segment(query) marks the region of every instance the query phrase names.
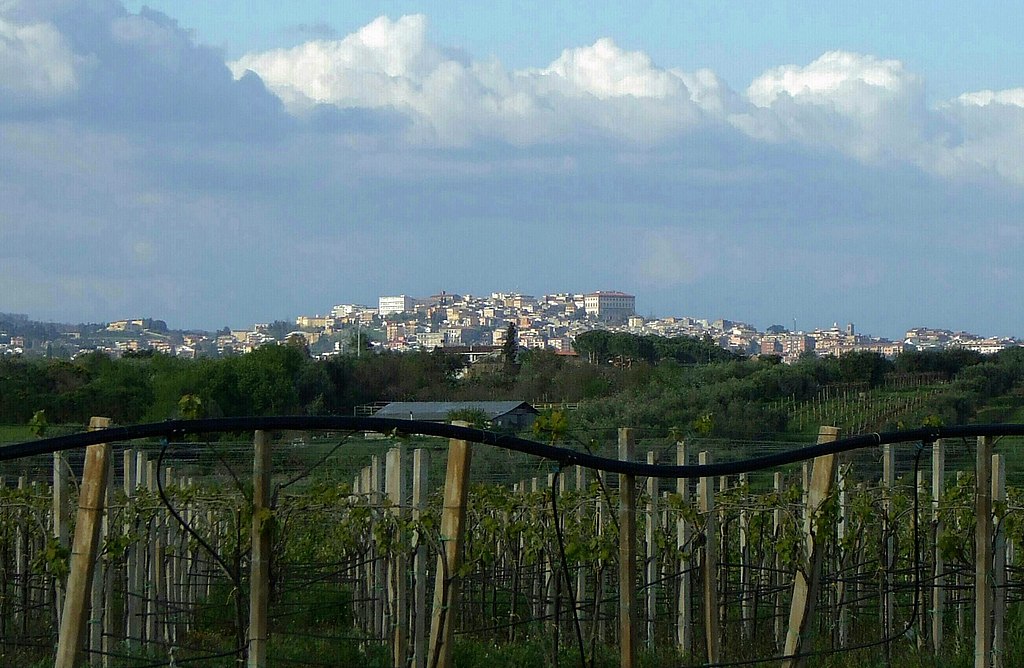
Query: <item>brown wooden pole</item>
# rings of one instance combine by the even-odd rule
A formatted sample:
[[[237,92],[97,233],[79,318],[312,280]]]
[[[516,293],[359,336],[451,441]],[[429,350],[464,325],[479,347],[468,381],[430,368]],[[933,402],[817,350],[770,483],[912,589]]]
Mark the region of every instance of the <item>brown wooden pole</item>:
[[[270,585],[271,532],[270,499],[271,451],[270,435],[259,429],[254,436],[253,494],[251,537],[251,565],[248,645],[248,668],[265,668],[267,664],[268,620]]]
[[[427,546],[423,537],[417,534],[415,540],[415,553],[413,558],[414,592],[413,656],[412,668],[426,668],[427,650],[426,622],[427,616],[427,589],[426,585],[427,573]],[[421,447],[413,451],[412,520],[417,523],[421,520],[426,507],[429,464],[429,451]]]
[[[636,664],[637,610],[636,587],[636,540],[635,476],[627,474],[619,474],[620,505],[618,514],[619,522],[619,615],[620,637],[620,668],[633,668]],[[629,428],[620,428],[618,435],[618,458],[623,461],[633,461],[635,454],[635,440],[634,431]]]
[[[461,566],[465,526],[465,519],[472,451],[467,441],[452,438],[449,443],[448,458],[440,532],[442,543],[436,571],[428,664],[429,668],[449,668],[452,664],[452,643],[454,632],[454,614],[458,608],[461,577],[458,572]],[[462,426],[470,426],[465,423],[456,423]]]
[[[975,668],[992,668],[992,607],[993,603],[991,579],[993,558],[993,530],[991,486],[992,482],[992,453],[993,439],[989,437],[979,437],[977,443],[976,470],[976,524],[975,547],[976,552],[975,591]]]
[[[691,538],[691,526],[684,514],[680,514],[676,526],[680,576],[677,605],[677,645],[680,652],[687,657],[692,651],[691,603],[692,590],[689,569],[691,562],[689,557],[683,558],[683,552],[692,553]],[[677,482],[677,492],[684,504],[690,503],[689,479],[679,478]],[[688,464],[685,441],[679,441],[676,445],[676,464],[683,466]]]
[[[809,643],[813,627],[811,623],[817,598],[822,564],[828,532],[817,533],[816,524],[823,506],[831,493],[835,478],[836,455],[832,454],[815,458],[809,486],[807,490],[806,524],[807,532],[806,536],[808,561],[805,568],[797,568],[789,618],[789,625],[784,651],[783,668],[797,668],[805,664],[800,652]],[[818,444],[834,441],[838,438],[839,428],[822,426],[819,431]]]
[[[943,623],[945,599],[946,572],[943,553],[939,546],[939,539],[945,529],[939,509],[944,493],[945,459],[944,441],[940,439],[933,444],[932,461],[932,520],[934,533],[933,568],[934,585],[932,597],[931,637],[933,650],[936,655],[940,652],[943,644]]]
[[[647,517],[645,537],[647,547],[645,576],[646,595],[645,599],[646,629],[646,643],[649,648],[653,648],[655,644],[657,608],[657,583],[660,578],[658,563],[659,558],[657,542],[657,534],[659,530],[658,489],[658,477],[650,476],[647,480]],[[647,453],[647,463],[652,465],[656,464],[656,453],[652,451]]]
[[[710,477],[701,477],[698,483],[698,496],[699,510],[705,517],[705,531],[703,569],[703,608],[706,655],[708,664],[714,664],[719,662],[721,637],[719,614],[717,569],[718,563],[718,524],[714,504],[714,479]],[[701,451],[698,456],[698,464],[703,465],[711,464],[711,454],[707,451]]]
[[[80,488],[78,513],[71,555],[70,567],[55,661],[55,668],[73,668],[83,639],[83,630],[87,622],[92,574],[98,551],[100,523],[104,506],[111,448],[108,443],[89,446],[86,450],[83,478]],[[90,429],[101,429],[109,426],[110,422],[108,418],[93,417],[90,421]]]
[[[52,456],[52,525],[53,535],[60,547],[64,548],[68,547],[69,539],[68,477],[67,461],[63,452],[55,452]],[[60,576],[52,577],[53,585],[54,604],[53,609],[58,627],[61,623],[65,590],[65,584]]]
[[[1001,510],[994,526],[993,583],[993,668],[1004,668],[1005,634],[1005,618],[1007,602],[1006,551],[1006,531],[1004,523],[1007,502],[1005,457],[1001,454],[993,454],[992,459],[992,491],[993,505],[997,504]]]
[[[408,662],[408,650],[407,563],[405,545],[398,544],[390,559],[389,567],[391,572],[388,578],[390,606],[392,611],[391,619],[393,647],[393,665],[397,668],[404,668]],[[386,470],[385,483],[387,495],[390,502],[389,510],[400,522],[405,515],[404,506],[406,495],[405,458],[405,446],[399,446],[388,451],[386,457]]]

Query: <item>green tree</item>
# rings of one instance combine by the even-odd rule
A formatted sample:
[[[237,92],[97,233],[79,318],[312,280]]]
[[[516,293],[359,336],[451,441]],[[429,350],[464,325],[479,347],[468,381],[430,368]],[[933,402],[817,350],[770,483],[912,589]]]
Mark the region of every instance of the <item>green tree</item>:
[[[503,371],[506,377],[510,379],[516,376],[519,369],[517,357],[518,355],[518,330],[515,322],[510,321],[507,327],[504,340],[502,346]]]

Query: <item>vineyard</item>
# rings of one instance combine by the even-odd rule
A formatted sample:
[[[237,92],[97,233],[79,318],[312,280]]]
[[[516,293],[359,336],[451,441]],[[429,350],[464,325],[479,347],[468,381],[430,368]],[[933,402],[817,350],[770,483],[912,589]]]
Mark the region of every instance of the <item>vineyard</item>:
[[[1024,539],[1020,492],[1006,483],[1006,459],[1022,442],[1018,437],[948,438],[863,449],[749,473],[699,478],[645,477],[567,465],[460,439],[258,430],[253,439],[205,440],[192,436],[109,444],[6,461],[0,470],[0,665],[187,666],[357,666],[684,665],[969,665],[1020,666],[1024,649],[1016,639],[1022,581],[1017,553]],[[616,439],[577,447],[614,460],[676,465],[732,461],[794,449],[807,444],[680,440],[623,428]],[[822,427],[819,442],[837,439],[839,430]]]

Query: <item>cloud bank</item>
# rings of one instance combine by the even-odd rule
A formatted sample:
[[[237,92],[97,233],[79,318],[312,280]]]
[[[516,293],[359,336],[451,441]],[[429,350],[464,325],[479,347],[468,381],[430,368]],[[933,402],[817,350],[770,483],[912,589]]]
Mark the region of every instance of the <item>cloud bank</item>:
[[[403,139],[415,145],[464,146],[480,141],[503,141],[517,146],[616,141],[654,145],[713,129],[729,128],[756,142],[799,145],[816,150],[832,150],[865,163],[907,164],[944,177],[974,177],[987,172],[1016,184],[1023,184],[1017,147],[1024,135],[1014,111],[1024,105],[1023,89],[971,92],[933,106],[925,98],[925,82],[898,61],[845,51],[829,51],[807,65],[784,65],[766,71],[741,92],[734,91],[710,70],[691,72],[659,67],[644,52],[623,50],[609,37],[588,46],[568,48],[545,67],[510,71],[495,61],[474,61],[430,42],[426,17],[416,14],[392,20],[383,16],[343,39],[310,41],[295,47],[248,54],[229,64],[236,78],[253,71],[299,117],[320,104],[345,109],[388,109],[406,115],[410,122]],[[964,136],[967,123],[973,128],[972,136]],[[1003,156],[993,149],[1005,147]]]

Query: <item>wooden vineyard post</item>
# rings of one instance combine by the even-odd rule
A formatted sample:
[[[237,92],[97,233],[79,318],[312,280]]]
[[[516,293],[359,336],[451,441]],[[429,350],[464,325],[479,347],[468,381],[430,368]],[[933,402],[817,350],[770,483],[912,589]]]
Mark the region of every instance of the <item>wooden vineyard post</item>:
[[[587,485],[586,480],[586,469],[578,465],[575,469],[575,488],[581,501],[576,514],[580,526],[583,526],[586,516],[586,510],[582,500],[584,498]],[[573,605],[577,611],[586,599],[586,577],[585,570],[581,564],[577,571],[576,581],[576,585],[573,592]]]
[[[996,515],[994,530],[993,578],[992,582],[993,590],[993,668],[1004,668],[1003,654],[1005,647],[1005,616],[1007,600],[1006,579],[1006,532],[1003,523],[1007,503],[1005,457],[995,453],[992,457],[992,494],[993,504]]]
[[[458,573],[461,565],[472,451],[467,440],[451,439],[449,443],[448,458],[440,531],[442,544],[436,570],[428,663],[429,668],[447,668],[451,667],[452,645],[454,630],[454,613],[458,609],[460,577]],[[465,423],[453,422],[460,426],[469,426]]]
[[[29,560],[28,556],[30,534],[26,520],[26,510],[18,507],[17,512],[15,553],[15,566],[17,577],[17,601],[14,620],[21,635],[27,635],[29,608],[28,566]],[[26,477],[23,475],[18,477],[18,489],[23,492],[26,490]]]
[[[145,625],[146,633],[146,642],[151,643],[158,641],[157,634],[158,602],[160,596],[163,562],[161,557],[162,553],[162,542],[159,536],[160,532],[160,517],[154,514],[149,521],[147,529],[146,546],[148,553],[148,572],[145,589],[146,593],[145,603],[146,607]],[[147,460],[145,477],[147,490],[151,493],[157,493],[156,474],[156,462]]]
[[[413,570],[414,576],[414,613],[413,636],[413,657],[412,668],[426,668],[427,651],[426,622],[427,607],[426,603],[427,555],[427,546],[422,536],[417,533],[415,537],[415,549]],[[412,518],[417,527],[426,507],[429,462],[429,451],[418,447],[413,453],[412,506]]]
[[[656,583],[659,578],[657,540],[657,534],[659,525],[658,494],[658,478],[652,476],[647,478],[647,518],[645,535],[647,548],[646,563],[646,643],[648,647],[653,648],[655,644],[655,632],[657,593]],[[652,465],[656,464],[656,452],[650,451],[647,455],[647,463]]]
[[[253,490],[251,534],[250,593],[248,640],[248,668],[264,668],[267,664],[268,622],[270,583],[271,535],[272,524],[270,503],[271,445],[269,433],[258,429],[254,436]]]
[[[955,582],[957,594],[956,599],[957,603],[956,618],[956,635],[958,649],[964,646],[968,635],[966,617],[966,600],[968,597],[962,592],[967,592],[967,578],[966,569],[957,569]],[[964,524],[962,515],[958,513],[955,520],[957,533],[964,529]],[[965,477],[964,471],[957,471],[956,475],[957,487],[960,488],[963,484]]]
[[[780,552],[776,550],[772,570],[772,583],[776,593],[774,599],[774,635],[777,647],[780,649],[784,647],[785,639],[783,628],[782,558]],[[773,491],[777,500],[773,515],[773,535],[776,542],[781,538],[783,521],[782,494],[783,476],[781,472],[775,472],[773,478]]]
[[[840,466],[838,477],[838,511],[839,515],[836,530],[836,543],[838,547],[837,565],[839,575],[836,579],[834,590],[835,600],[836,635],[840,647],[846,646],[849,635],[849,613],[848,608],[845,604],[846,594],[845,582],[847,569],[851,561],[854,549],[847,549],[845,545],[849,522],[848,481],[851,465]]]
[[[385,584],[386,572],[385,560],[381,548],[374,537],[373,542],[373,556],[370,573],[370,584],[372,592],[373,618],[372,625],[374,636],[385,642],[386,633],[389,623],[386,606],[387,588]],[[371,493],[370,500],[373,510],[374,523],[379,522],[379,515],[383,504],[382,461],[378,455],[372,455],[371,460],[369,487]]]
[[[53,456],[52,479],[52,523],[53,535],[61,548],[66,548],[68,544],[68,492],[67,488],[68,476],[68,466],[63,452],[54,452]],[[65,590],[61,577],[53,576],[54,610],[58,627],[61,623]]]
[[[393,665],[397,668],[403,668],[407,665],[408,651],[407,575],[405,546],[398,545],[390,561],[390,573],[388,580],[392,613]],[[401,446],[390,449],[387,453],[385,482],[387,495],[390,502],[390,511],[397,520],[401,521],[404,515],[403,506],[406,496],[404,468],[405,462],[405,447]]]
[[[934,586],[932,592],[931,636],[933,652],[939,655],[943,642],[943,625],[945,598],[945,567],[943,554],[939,546],[939,541],[944,529],[940,511],[940,505],[944,494],[945,454],[944,441],[940,439],[933,444],[932,459],[932,519],[934,538],[934,551],[933,555],[934,567]]]
[[[923,651],[926,646],[929,624],[925,613],[926,605],[922,597],[918,599],[919,610],[916,621],[917,633],[916,643],[918,651]],[[925,472],[919,467],[916,472],[914,492],[918,510],[914,520],[917,526],[923,523],[924,518],[921,500],[922,495],[926,492]],[[926,577],[920,562],[921,554],[914,554],[914,561],[915,565],[914,578],[919,581]]]
[[[976,523],[975,546],[976,563],[975,580],[975,668],[992,668],[992,585],[991,581],[992,565],[992,537],[993,533],[992,510],[992,438],[983,436],[977,439],[976,472]]]
[[[542,613],[545,620],[555,620],[556,599],[558,595],[558,588],[561,580],[556,571],[555,556],[545,551],[543,562],[544,573],[542,593],[543,604]],[[546,489],[553,490],[554,480],[554,474],[548,474],[546,481]],[[564,476],[560,476],[560,480],[564,480]],[[555,630],[557,634],[557,624]]]
[[[753,614],[753,596],[751,584],[750,554],[749,541],[749,514],[745,502],[741,507],[739,515],[739,542],[741,618],[742,637],[749,640],[752,636]],[[745,500],[749,486],[748,474],[744,473],[739,475],[739,484],[741,492]]]
[[[97,557],[101,517],[104,507],[111,446],[106,443],[87,447],[82,482],[80,488],[77,521],[71,555],[70,567],[55,661],[55,668],[73,668],[81,643],[87,619],[93,568]],[[93,417],[90,422],[90,429],[101,429],[110,425],[110,419]]]
[[[892,637],[894,632],[894,603],[893,596],[895,553],[895,542],[894,538],[895,528],[892,515],[893,511],[892,497],[895,484],[895,467],[894,450],[892,444],[885,444],[882,449],[883,467],[882,487],[883,499],[883,534],[885,538],[883,560],[883,576],[881,582],[881,625],[883,636],[887,638]],[[886,643],[884,647],[887,653],[890,649],[890,645]]]
[[[374,554],[372,540],[369,540],[366,556],[363,564],[358,566],[358,598],[361,602],[359,606],[360,612],[360,627],[365,634],[373,635],[373,610],[374,606],[373,589],[373,574]],[[365,505],[370,504],[370,468],[367,466],[360,469],[356,489],[359,496],[358,503]]]
[[[804,664],[804,659],[800,654],[801,650],[809,641],[813,626],[812,621],[819,585],[827,532],[818,533],[816,525],[834,485],[836,464],[836,454],[815,457],[807,497],[806,515],[808,530],[806,535],[808,560],[806,570],[797,568],[789,617],[789,624],[784,651],[783,668],[796,668]],[[819,429],[818,444],[834,441],[838,438],[839,428],[823,426]]]
[[[129,542],[125,554],[125,585],[123,608],[126,640],[130,645],[137,636],[136,626],[137,618],[137,606],[136,593],[134,588],[135,568],[135,555],[137,548],[133,543]],[[125,517],[122,532],[126,537],[131,535],[133,527],[129,519],[133,506],[133,499],[135,492],[135,452],[126,448],[123,452],[123,489],[126,499]]]
[[[635,476],[627,474],[619,474],[619,491],[620,499],[618,516],[619,524],[619,592],[620,668],[633,668],[636,664],[636,625],[637,619],[636,580],[636,540]],[[633,461],[635,457],[635,436],[632,428],[620,428],[618,434],[618,457],[620,461]]]
[[[598,641],[603,643],[607,641],[608,633],[608,626],[603,615],[606,585],[605,563],[599,559],[593,599],[594,605],[592,616],[594,628],[592,634]],[[596,526],[596,533],[599,539],[603,537],[606,529],[606,519],[610,512],[607,500],[604,494],[597,494],[595,518]],[[600,485],[606,480],[601,471],[596,471],[595,475]]]
[[[88,646],[90,665],[96,668],[109,664],[109,657],[106,653],[111,649],[112,619],[112,579],[108,571],[110,565],[106,562],[98,559],[93,569],[91,589],[91,611],[88,634]],[[111,489],[114,478],[113,467],[113,457],[109,457],[107,479],[100,521],[99,544],[102,545],[109,535],[109,510],[112,498]],[[91,430],[101,428],[90,425]],[[109,426],[109,421],[103,426]]]
[[[684,552],[692,554],[691,537],[691,527],[684,515],[680,514],[677,520],[677,553],[679,557],[679,589],[677,605],[677,644],[681,653],[685,656],[689,655],[692,650],[691,600],[691,579],[689,569],[692,559],[683,557]],[[677,482],[677,491],[684,506],[688,504],[690,500],[689,479],[679,478]],[[683,466],[688,464],[685,442],[679,441],[676,445],[676,465]]]
[[[717,565],[718,561],[717,521],[714,506],[714,477],[700,477],[698,485],[698,494],[699,510],[705,517],[705,533],[703,567],[703,602],[704,624],[707,662],[713,664],[719,662],[721,637],[719,631]],[[711,464],[710,452],[701,451],[698,460],[700,465]]]

